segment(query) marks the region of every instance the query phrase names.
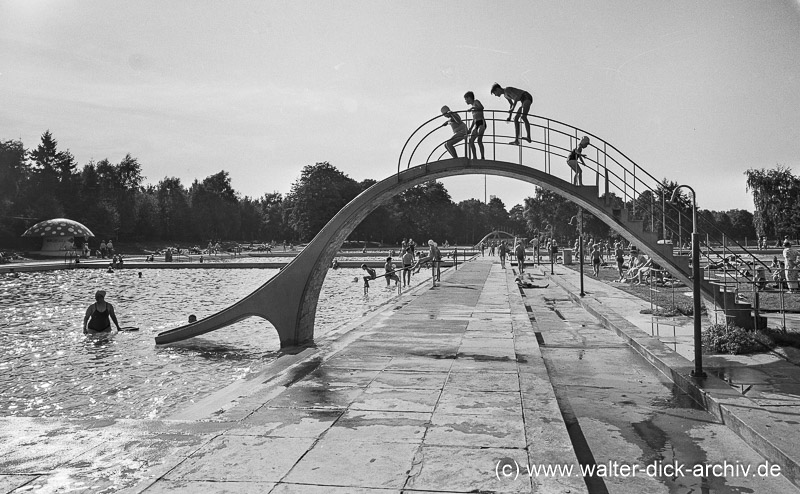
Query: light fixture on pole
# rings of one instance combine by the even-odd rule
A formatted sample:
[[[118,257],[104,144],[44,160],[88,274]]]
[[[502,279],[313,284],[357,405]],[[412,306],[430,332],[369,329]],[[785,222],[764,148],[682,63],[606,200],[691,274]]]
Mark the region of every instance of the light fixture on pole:
[[[696,194],[692,187],[685,185],[678,185],[674,190],[671,197],[670,202],[675,204],[679,196],[679,190],[682,188],[688,188],[692,195],[692,247],[691,252],[692,268],[694,335],[694,359],[695,367],[691,374],[692,376],[700,378],[708,376],[702,369],[702,347],[701,324],[701,287],[700,256],[699,237],[697,219],[697,215]]]
[[[583,297],[585,296],[584,287],[584,263],[583,240],[583,211],[581,207],[579,210],[579,214],[570,218],[568,224],[575,226],[575,221],[576,217],[579,217],[578,223],[579,230],[579,262],[580,284],[580,296]]]

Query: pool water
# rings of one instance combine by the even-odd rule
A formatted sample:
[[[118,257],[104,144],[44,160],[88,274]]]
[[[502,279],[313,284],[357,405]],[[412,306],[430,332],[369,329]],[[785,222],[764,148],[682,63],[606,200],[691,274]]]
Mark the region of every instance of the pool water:
[[[21,274],[19,279],[0,275],[0,416],[127,418],[158,418],[167,416],[238,379],[246,378],[279,357],[279,340],[273,327],[261,318],[250,318],[231,326],[180,343],[157,347],[153,338],[158,333],[184,324],[191,313],[201,319],[234,303],[257,288],[278,271],[271,269],[205,269],[165,270],[148,269],[140,279],[135,271],[122,270],[112,273],[96,270],[53,271]],[[364,295],[358,269],[330,270],[323,285],[317,310],[315,337],[320,338],[332,329],[363,315],[396,296],[396,290],[388,289],[380,278],[373,283],[369,295]],[[139,327],[139,331],[121,332],[105,343],[83,336],[81,325],[87,307],[94,302],[94,292],[101,288],[107,291],[106,300],[114,305],[121,326]],[[413,284],[423,283],[424,278],[417,274]]]

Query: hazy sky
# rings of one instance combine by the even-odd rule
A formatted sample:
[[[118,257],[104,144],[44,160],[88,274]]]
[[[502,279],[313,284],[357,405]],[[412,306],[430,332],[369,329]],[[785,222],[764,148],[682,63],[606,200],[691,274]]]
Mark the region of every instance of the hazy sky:
[[[119,162],[128,152],[138,159],[149,184],[173,175],[187,184],[222,170],[229,170],[235,190],[255,198],[273,190],[286,193],[304,165],[327,160],[356,180],[385,178],[396,170],[398,153],[410,133],[444,104],[462,110],[464,91],[472,89],[487,108],[506,109],[506,104],[488,93],[492,82],[524,88],[535,96],[532,112],[583,128],[608,141],[654,175],[695,186],[700,207],[713,209],[754,208],[742,174],[747,168],[786,165],[797,169],[800,129],[800,7],[797,0],[577,1],[378,1],[112,1],[0,0],[0,140],[19,139],[33,149],[46,129],[83,165],[91,159]],[[507,179],[488,177],[488,193],[499,196],[509,208],[534,192],[531,185]],[[455,201],[483,196],[484,177],[464,177],[443,180]]]

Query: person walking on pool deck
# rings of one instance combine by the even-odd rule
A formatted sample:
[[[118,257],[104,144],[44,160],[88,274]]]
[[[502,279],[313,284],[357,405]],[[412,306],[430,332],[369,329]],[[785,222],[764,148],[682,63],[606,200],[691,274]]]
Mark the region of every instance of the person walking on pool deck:
[[[526,138],[527,142],[531,143],[530,130],[530,124],[527,117],[531,106],[533,102],[533,97],[529,92],[513,87],[508,87],[504,88],[496,82],[491,89],[491,94],[498,97],[503,96],[508,100],[510,105],[509,114],[507,121],[511,121],[511,117],[515,107],[519,101],[520,105],[514,120],[515,126],[515,140],[509,144],[519,145],[520,135],[520,129],[519,120],[522,119],[525,124],[527,137]]]
[[[467,127],[458,114],[450,110],[448,106],[443,106],[441,109],[441,114],[449,119],[441,126],[443,127],[449,124],[454,134],[451,138],[444,143],[444,146],[453,158],[458,158],[454,145],[467,137]]]
[[[83,322],[83,330],[84,334],[101,334],[110,333],[112,329],[109,320],[113,321],[118,331],[121,331],[113,307],[110,303],[105,302],[106,291],[102,290],[98,290],[95,295],[96,302],[88,307]]]
[[[592,263],[593,273],[595,277],[599,277],[600,268],[601,264],[601,259],[602,257],[599,244],[595,244],[592,246],[591,259]]]
[[[480,152],[480,159],[484,161],[484,146],[482,141],[484,133],[486,129],[486,124],[483,112],[484,108],[480,101],[476,100],[472,91],[468,91],[464,96],[465,102],[470,105],[473,119],[470,128],[468,132],[469,136],[469,147],[471,154],[468,158],[477,158],[475,143],[477,141]]]
[[[519,272],[520,274],[524,273],[525,263],[526,254],[524,244],[524,240],[518,240],[515,246],[515,253],[518,263]]]
[[[508,247],[506,241],[507,240],[502,240],[499,246],[498,247],[498,251],[500,259],[501,267],[503,269],[505,269],[505,264],[506,256],[508,252]]]
[[[407,247],[402,257],[403,270],[402,275],[402,279],[404,286],[409,286],[411,281],[413,262],[414,264],[414,258],[410,247]]]
[[[577,186],[582,186],[582,170],[578,163],[578,159],[585,167],[586,165],[583,159],[586,155],[582,154],[581,151],[589,146],[590,140],[588,136],[584,136],[577,147],[571,151],[568,157],[567,162],[569,166],[573,171],[574,175],[572,183]]]

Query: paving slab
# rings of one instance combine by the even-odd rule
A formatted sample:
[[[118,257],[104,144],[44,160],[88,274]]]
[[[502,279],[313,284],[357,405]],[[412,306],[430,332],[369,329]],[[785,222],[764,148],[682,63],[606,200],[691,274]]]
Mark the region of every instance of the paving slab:
[[[314,438],[318,437],[332,426],[343,414],[344,410],[295,409],[291,408],[270,408],[265,406],[257,410],[240,422],[242,426],[229,430],[224,434],[233,435],[272,436],[277,437],[303,437]]]
[[[415,443],[394,442],[394,443],[355,441],[345,437],[338,438],[322,438],[285,477],[286,482],[353,487],[390,488],[399,490],[405,485],[414,457],[419,445]]]
[[[282,479],[296,463],[309,449],[316,440],[315,438],[296,438],[237,436],[228,435],[215,438],[176,467],[164,477],[169,480],[192,480],[254,482],[276,482]]]
[[[517,458],[520,463],[525,464],[525,449],[476,448],[424,445],[414,458],[413,467],[406,485],[406,489],[454,492],[486,492],[509,493],[532,492],[531,480],[527,474],[521,473],[516,477],[507,478],[496,474],[495,470],[499,462],[509,458]]]

